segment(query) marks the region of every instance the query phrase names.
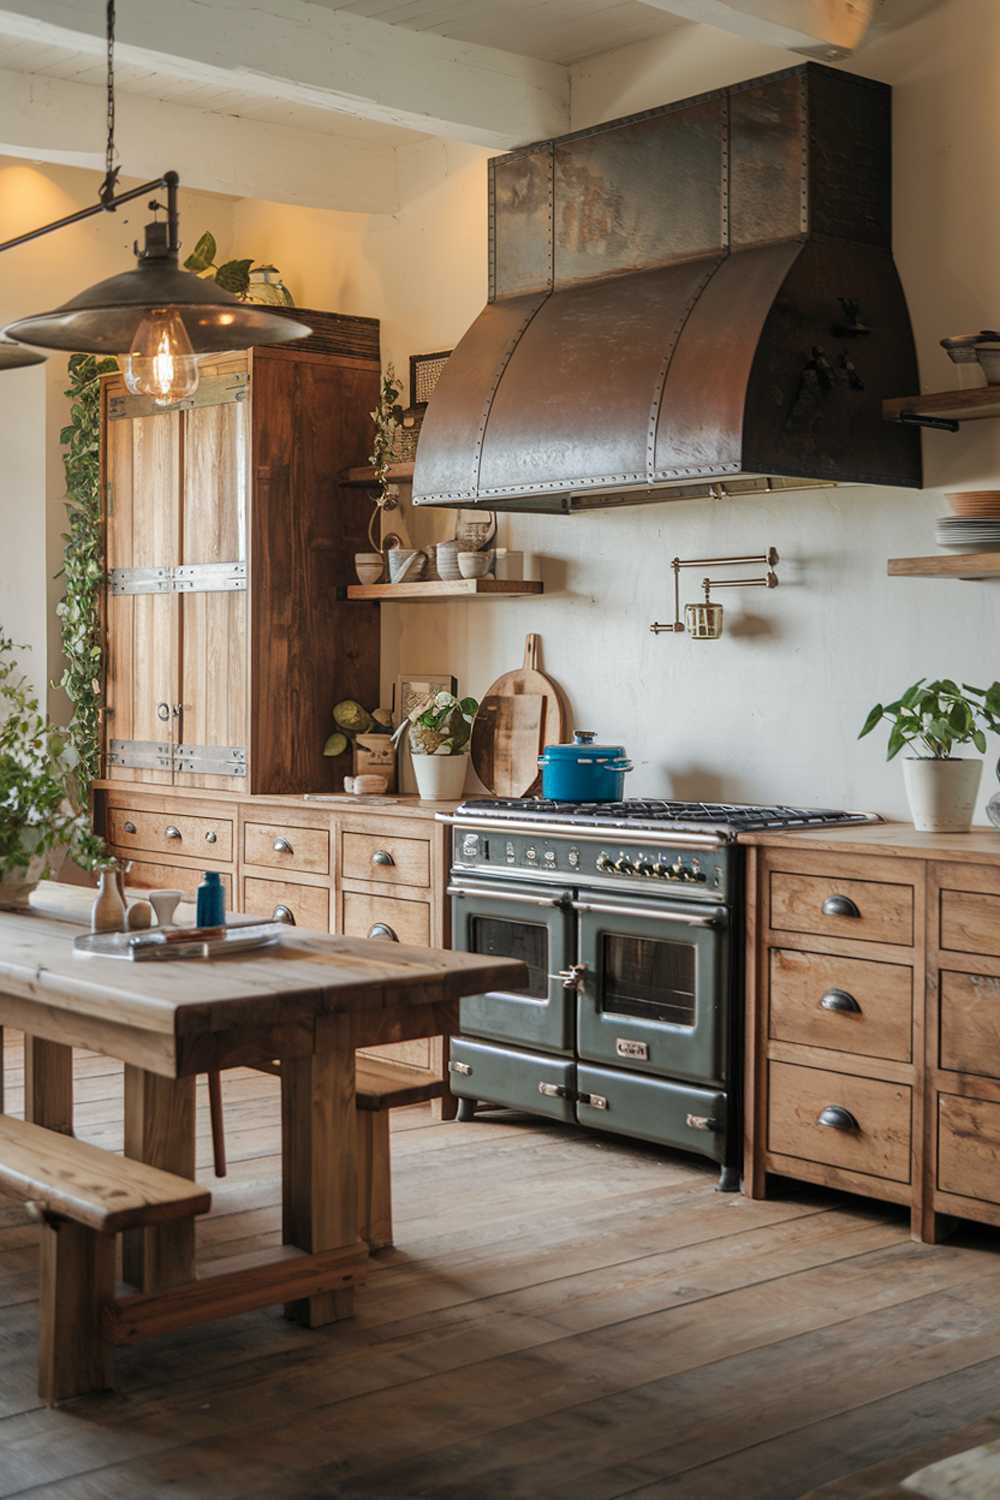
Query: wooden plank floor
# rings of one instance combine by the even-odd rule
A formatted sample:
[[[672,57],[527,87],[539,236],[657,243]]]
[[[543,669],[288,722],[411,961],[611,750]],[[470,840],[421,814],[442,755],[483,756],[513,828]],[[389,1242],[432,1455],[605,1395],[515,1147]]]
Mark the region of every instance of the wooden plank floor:
[[[1000,1236],[972,1229],[936,1249],[912,1244],[901,1212],[804,1188],[761,1205],[714,1191],[716,1172],[690,1158],[509,1114],[467,1125],[432,1123],[427,1105],[392,1116],[397,1247],[377,1257],[355,1321],[316,1332],[303,1331],[272,1309],[117,1353],[118,1392],[45,1410],[35,1396],[37,1231],[18,1202],[0,1200],[0,1497],[142,1500],[154,1496],[325,1500],[329,1497],[589,1500],[670,1495],[671,1500],[789,1500],[984,1421],[1000,1404]],[[213,1182],[206,1093],[199,1095],[199,1174],[216,1194],[213,1215],[199,1224],[200,1255],[210,1258],[279,1242],[278,1084],[267,1075],[236,1071],[225,1078],[230,1177]],[[115,1149],[121,1145],[121,1069],[101,1056],[76,1054],[77,1126],[81,1138]],[[7,1109],[22,1108],[20,1038],[7,1034]]]

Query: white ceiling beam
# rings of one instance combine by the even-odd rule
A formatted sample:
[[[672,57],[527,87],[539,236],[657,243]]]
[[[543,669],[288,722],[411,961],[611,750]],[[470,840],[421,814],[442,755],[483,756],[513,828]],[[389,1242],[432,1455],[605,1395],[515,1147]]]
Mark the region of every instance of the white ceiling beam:
[[[569,72],[564,67],[492,48],[456,42],[429,32],[415,32],[352,14],[294,0],[211,0],[130,0],[118,9],[118,54],[125,60],[177,78],[259,93],[262,97],[300,103],[500,149],[562,133],[569,126]],[[0,0],[0,36],[75,48],[97,58],[103,54],[104,5],[93,0]]]
[[[250,119],[218,114],[145,96],[121,93],[117,100],[119,156],[123,175],[140,179],[157,177],[169,168],[178,172],[183,186],[237,196],[355,212],[392,213],[399,206],[394,148]],[[0,71],[0,155],[104,170],[105,94],[100,87],[36,75]]]
[[[864,41],[875,9],[875,0],[642,0],[648,6],[743,36],[756,42],[827,59],[848,55]]]

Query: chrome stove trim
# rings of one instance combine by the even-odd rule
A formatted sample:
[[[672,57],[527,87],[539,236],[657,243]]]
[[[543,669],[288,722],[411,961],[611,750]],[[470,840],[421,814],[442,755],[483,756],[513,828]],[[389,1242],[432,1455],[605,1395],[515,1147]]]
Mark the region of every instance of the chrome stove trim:
[[[683,884],[666,881],[644,880],[622,875],[609,876],[583,871],[550,870],[540,866],[472,866],[453,860],[450,867],[452,879],[498,880],[535,884],[543,883],[579,889],[595,889],[600,894],[607,893],[629,899],[641,900],[645,899],[691,901],[707,904],[723,904],[727,899],[725,890],[716,890],[703,885]]]
[[[609,842],[704,849],[720,849],[735,843],[735,835],[722,830],[700,833],[679,829],[666,820],[656,826],[639,824],[554,824],[530,821],[520,822],[501,817],[461,818],[453,814],[436,813],[436,820],[461,828],[490,833],[508,832],[579,843],[585,838]]]
[[[625,917],[664,922],[676,922],[684,925],[713,928],[719,931],[725,924],[720,919],[720,912],[714,912],[710,915],[701,915],[690,912],[681,912],[670,910],[659,904],[648,911],[638,907],[620,906],[596,902],[574,901],[571,908],[578,913]]]
[[[540,907],[568,909],[572,903],[568,891],[560,898],[541,897],[531,894],[500,891],[484,886],[454,884],[450,883],[446,888],[446,894],[454,897],[479,896],[491,899]]]

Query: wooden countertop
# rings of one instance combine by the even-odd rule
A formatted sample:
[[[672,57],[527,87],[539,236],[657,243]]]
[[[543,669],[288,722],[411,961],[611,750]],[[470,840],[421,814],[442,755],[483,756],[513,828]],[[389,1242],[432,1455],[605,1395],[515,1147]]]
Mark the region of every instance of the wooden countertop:
[[[383,797],[360,796],[344,793],[319,793],[311,795],[249,794],[239,790],[224,790],[137,783],[100,779],[93,783],[96,790],[114,793],[117,797],[167,798],[172,801],[215,801],[231,804],[237,803],[261,807],[293,808],[379,816],[411,817],[432,820],[441,812],[452,813],[459,804],[453,801],[427,801],[410,794],[390,794]]]
[[[965,834],[927,833],[917,832],[910,823],[886,822],[878,824],[850,825],[820,829],[760,830],[739,834],[740,844],[773,847],[791,846],[812,851],[839,853],[864,853],[899,858],[973,862],[1000,862],[1000,829],[978,825]]]

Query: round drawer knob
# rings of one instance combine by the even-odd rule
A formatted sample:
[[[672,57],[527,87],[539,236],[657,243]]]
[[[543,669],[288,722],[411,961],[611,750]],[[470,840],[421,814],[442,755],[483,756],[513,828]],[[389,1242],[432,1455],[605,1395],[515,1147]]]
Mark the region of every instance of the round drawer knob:
[[[395,942],[399,941],[398,935],[389,925],[382,922],[378,922],[371,927],[367,934],[368,939],[382,939]]]
[[[206,842],[210,844],[215,844],[218,839],[217,833],[213,830],[208,830],[205,835]]]
[[[273,841],[273,850],[277,853],[293,853],[292,846],[288,839],[280,836]]]
[[[859,1123],[850,1111],[840,1105],[831,1105],[824,1108],[817,1117],[816,1124],[848,1133],[857,1133],[860,1129]]]
[[[274,907],[271,920],[289,925],[296,925],[295,917],[291,909],[286,905],[280,903]]]
[[[860,1014],[862,1009],[858,1001],[850,993],[838,988],[831,988],[822,995],[818,1005],[825,1010],[831,1012],[847,1014]]]
[[[181,831],[174,825],[168,825],[164,831],[165,838],[169,840],[181,840],[182,836]]]
[[[131,820],[127,820],[123,825],[123,831],[127,834],[134,835],[137,831],[137,827]]]
[[[371,859],[372,864],[384,867],[395,865],[394,857],[386,850],[379,849],[373,852]]]
[[[860,918],[861,914],[859,907],[851,898],[840,894],[833,894],[823,901],[821,909],[823,915],[830,917],[839,917]]]

